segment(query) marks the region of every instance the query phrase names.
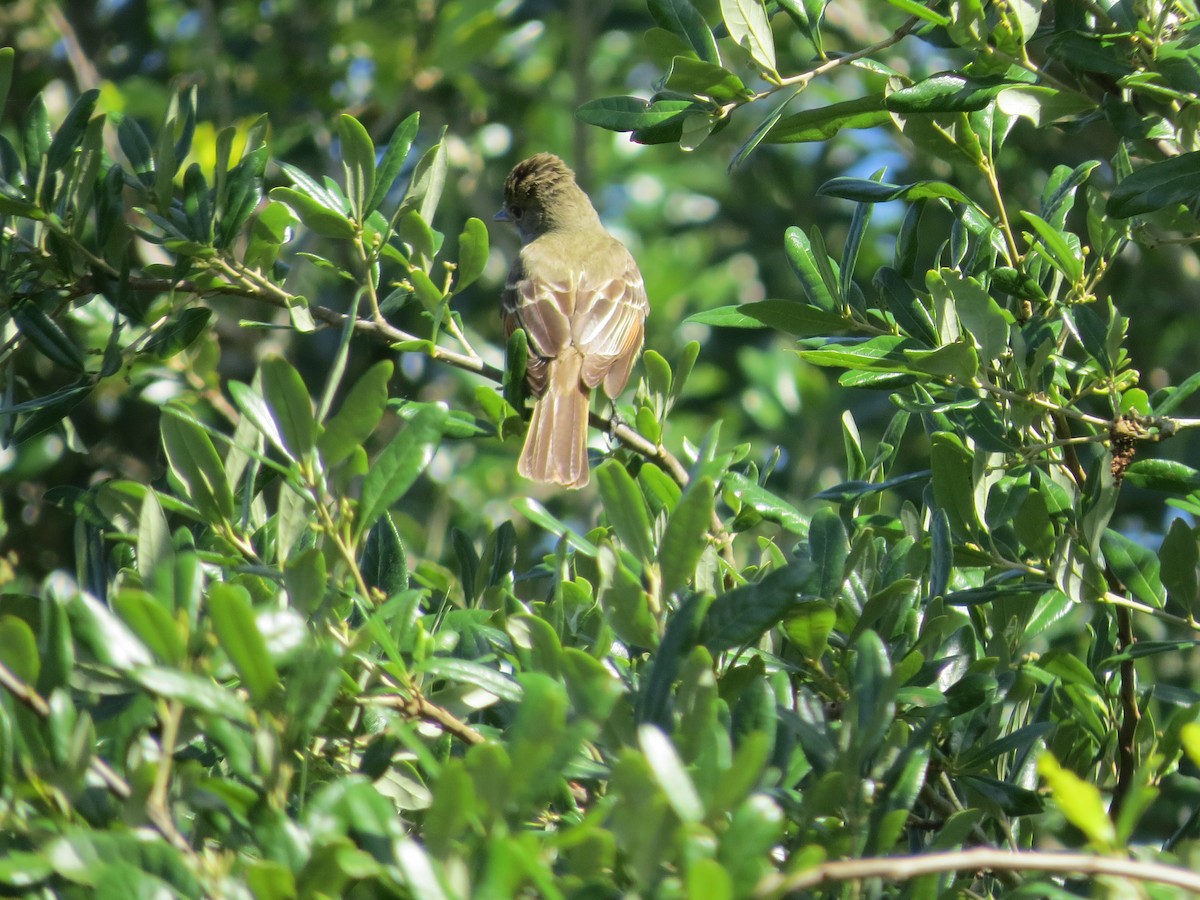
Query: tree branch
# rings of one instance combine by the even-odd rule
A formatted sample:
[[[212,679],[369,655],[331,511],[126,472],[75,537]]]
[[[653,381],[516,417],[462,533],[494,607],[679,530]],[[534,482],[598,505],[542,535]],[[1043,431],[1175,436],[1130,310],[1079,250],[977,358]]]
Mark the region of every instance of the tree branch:
[[[1037,871],[1064,875],[1111,876],[1167,885],[1200,893],[1200,874],[1178,867],[1157,863],[1079,853],[1046,853],[1034,851],[1010,851],[988,848],[970,848],[965,850],[898,857],[883,857],[830,861],[793,874],[773,874],[759,882],[755,897],[776,897],[828,883],[855,882],[867,879],[881,879],[889,881],[908,881],[925,875],[958,872],[1004,871],[1013,872]]]

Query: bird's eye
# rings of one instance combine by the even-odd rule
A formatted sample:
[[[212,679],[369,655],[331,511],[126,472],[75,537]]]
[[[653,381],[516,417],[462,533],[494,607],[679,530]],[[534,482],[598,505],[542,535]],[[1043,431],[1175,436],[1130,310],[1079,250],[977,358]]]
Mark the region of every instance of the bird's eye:
[[[522,215],[522,209],[518,207],[510,207],[509,210],[510,214],[514,220],[519,220]]]

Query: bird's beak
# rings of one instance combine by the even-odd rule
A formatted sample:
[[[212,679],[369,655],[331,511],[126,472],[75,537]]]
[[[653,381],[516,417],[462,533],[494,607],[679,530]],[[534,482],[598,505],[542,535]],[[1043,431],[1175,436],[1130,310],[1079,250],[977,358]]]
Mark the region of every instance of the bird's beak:
[[[494,221],[499,222],[513,222],[512,217],[507,208],[503,207],[494,215]]]

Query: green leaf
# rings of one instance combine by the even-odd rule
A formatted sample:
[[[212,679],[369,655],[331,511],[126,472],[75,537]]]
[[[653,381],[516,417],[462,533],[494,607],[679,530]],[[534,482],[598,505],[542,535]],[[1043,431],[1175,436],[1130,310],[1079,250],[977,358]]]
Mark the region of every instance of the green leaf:
[[[1009,346],[1009,326],[1015,322],[1013,315],[1002,308],[974,279],[963,277],[952,269],[942,269],[937,271],[937,278],[953,298],[956,312],[960,321],[980,350],[980,355],[986,360],[999,359],[1007,353]]]
[[[747,50],[754,61],[768,73],[774,73],[776,69],[776,59],[773,35],[763,0],[720,0],[721,13],[731,38],[740,46]]]
[[[160,660],[170,666],[179,666],[186,658],[187,651],[178,626],[163,602],[144,590],[128,587],[116,592],[112,599],[113,609],[121,619],[154,654]]]
[[[374,210],[379,208],[391,190],[402,169],[417,133],[419,125],[419,113],[413,113],[396,127],[380,162],[375,175],[374,187],[366,205],[367,209]]]
[[[55,875],[55,867],[48,854],[9,849],[0,863],[0,884],[6,891],[15,895],[19,892],[32,896],[38,886]],[[3,95],[4,91],[0,90],[0,108],[3,108]],[[2,49],[11,55],[11,47]]]
[[[385,513],[371,528],[363,547],[359,566],[368,587],[376,589],[385,597],[394,596],[409,588],[408,562],[400,534],[390,514]]]
[[[662,576],[662,590],[665,597],[683,589],[691,578],[707,545],[706,536],[712,523],[715,487],[712,479],[706,476],[695,480],[687,487],[669,519],[659,547],[658,560]]]
[[[907,373],[914,374],[921,371],[909,364],[905,357],[905,351],[919,352],[926,349],[911,339],[892,335],[882,335],[865,341],[839,344],[831,342],[817,349],[798,351],[801,358],[814,365],[832,367],[838,367],[861,371]]]
[[[429,657],[414,668],[419,673],[477,687],[495,695],[499,698],[511,702],[520,702],[522,698],[522,690],[520,685],[508,676],[490,667],[472,661],[446,657]]]
[[[642,724],[638,730],[639,745],[664,795],[680,819],[685,822],[699,823],[704,818],[704,807],[695,786],[685,770],[683,764],[670,740],[662,730],[653,724]]]
[[[941,377],[950,377],[960,382],[969,382],[979,370],[979,359],[973,346],[965,341],[954,341],[933,350],[917,349],[905,349],[903,354],[907,367],[914,372]]]
[[[671,67],[666,76],[665,85],[668,90],[708,97],[718,102],[723,103],[746,98],[751,93],[741,79],[734,73],[718,65],[686,56],[675,56],[671,63]]]
[[[4,109],[11,86],[15,54],[14,47],[2,47],[0,51],[0,109]]]
[[[375,209],[368,204],[374,194],[376,170],[375,148],[365,127],[353,116],[344,114],[339,117],[338,126],[342,160],[346,181],[346,194],[350,201],[351,212],[361,224]]]
[[[236,670],[255,704],[262,705],[279,682],[279,678],[256,620],[249,592],[240,585],[217,582],[210,586],[207,595],[207,606],[218,641]]]
[[[445,184],[448,162],[445,139],[445,127],[443,129],[441,138],[422,155],[414,170],[413,176],[402,205],[419,204],[416,210],[425,222],[433,222]]]
[[[636,483],[621,463],[610,459],[601,464],[595,471],[599,491],[606,514],[617,535],[625,546],[642,562],[648,562],[654,558],[651,524],[644,499]]]
[[[1083,276],[1083,261],[1081,253],[1072,247],[1061,233],[1042,218],[1022,209],[1021,214],[1033,227],[1056,268],[1073,284],[1078,283]]]
[[[704,111],[704,107],[692,100],[661,100],[649,102],[637,97],[625,96],[615,96],[588,101],[576,109],[576,117],[582,122],[617,132],[646,132],[652,136],[657,135],[658,140],[640,140],[644,143],[664,143],[678,140],[682,132],[683,122],[689,112]]]
[[[433,313],[437,311],[445,296],[439,288],[435,285],[426,272],[420,269],[413,269],[408,275],[408,279],[412,285],[416,296],[426,311]]]
[[[1110,528],[1103,533],[1100,544],[1105,559],[1116,576],[1137,599],[1150,606],[1161,609],[1166,601],[1166,592],[1160,577],[1160,565],[1158,556],[1151,550]]]
[[[337,413],[326,422],[317,442],[317,446],[327,466],[334,466],[346,459],[370,437],[379,423],[386,408],[388,396],[388,384],[393,373],[394,365],[390,360],[380,360],[374,364],[357,380],[344,399]]]
[[[1185,464],[1172,460],[1153,459],[1136,461],[1126,470],[1125,483],[1138,488],[1163,492],[1183,496],[1200,489],[1200,471]]]
[[[199,675],[157,666],[144,666],[129,671],[126,676],[151,693],[165,698],[177,700],[191,708],[239,723],[249,723],[253,717],[248,707],[235,693],[215,683],[210,679]]]
[[[1197,567],[1200,563],[1200,552],[1194,530],[1181,518],[1174,518],[1159,550],[1160,574],[1170,602],[1177,605],[1191,614],[1195,611],[1198,594]]]
[[[306,616],[311,616],[317,609],[324,596],[327,584],[327,568],[323,552],[318,548],[314,547],[291,555],[285,565],[283,575],[291,607]],[[364,579],[368,575],[364,571]]]
[[[187,496],[203,516],[213,522],[228,521],[233,513],[233,498],[222,463],[207,433],[192,421],[173,414],[162,416],[161,427],[162,439],[168,462],[173,472],[184,487]]]
[[[45,164],[47,172],[55,172],[63,168],[68,162],[73,151],[80,146],[100,94],[99,89],[90,89],[82,93],[71,108],[53,138],[47,151]]]
[[[837,308],[836,287],[828,282],[823,271],[828,265],[827,259],[824,267],[818,263],[812,240],[799,227],[791,226],[785,231],[785,251],[793,270],[800,280],[813,306],[825,311],[832,311]]]
[[[489,257],[489,239],[486,225],[479,218],[469,218],[459,238],[459,257],[455,290],[460,291],[477,280],[484,272]]]
[[[848,536],[841,518],[834,510],[823,508],[816,512],[811,521],[809,531],[809,548],[816,571],[817,595],[826,600],[833,600],[839,595],[845,575],[845,566],[850,550]]]
[[[938,507],[945,511],[958,531],[973,534],[979,533],[980,527],[973,501],[974,485],[972,455],[958,436],[947,432],[937,432],[932,437],[930,454],[933,490]]]
[[[263,395],[277,424],[284,448],[293,459],[301,460],[310,455],[314,447],[316,439],[316,425],[310,396],[298,371],[286,360],[279,356],[272,355],[264,359],[260,367]]]
[[[803,601],[800,595],[814,573],[813,565],[806,561],[798,561],[769,573],[758,582],[737,587],[716,598],[709,608],[700,633],[700,641],[709,651],[714,653],[751,644],[758,641],[768,630],[796,612]]]
[[[53,362],[74,372],[83,372],[85,367],[82,355],[75,343],[50,316],[43,307],[42,302],[54,302],[53,294],[42,292],[37,299],[26,299],[15,304],[11,309],[12,319],[23,336],[40,352]]]
[[[778,120],[766,131],[763,140],[774,144],[823,141],[829,140],[843,129],[861,129],[872,128],[887,124],[891,118],[891,114],[883,105],[883,97],[878,94],[859,98],[799,112]]]
[[[1123,179],[1113,191],[1106,205],[1106,214],[1118,218],[1125,218],[1154,211],[1178,203],[1192,201],[1200,192],[1200,151],[1193,151],[1144,166]]]
[[[867,179],[838,176],[824,183],[816,192],[820,195],[832,196],[864,203],[877,203],[903,199],[912,201],[943,198],[969,205],[974,205],[970,198],[958,189],[947,183],[938,181],[923,181],[905,185],[897,185]]]
[[[971,78],[955,73],[943,73],[930,77],[911,86],[891,93],[884,100],[884,107],[892,112],[910,114],[919,113],[968,112],[984,109],[1000,91],[1017,83],[995,78]]]
[[[649,675],[641,680],[635,706],[635,720],[640,723],[664,724],[670,720],[670,701],[672,686],[684,662],[693,654],[711,597],[700,594],[691,594],[678,607],[670,617],[657,651],[652,655]],[[708,655],[704,650],[697,650],[696,654]]]
[[[691,47],[697,58],[706,62],[719,65],[720,59],[715,39],[711,30],[701,15],[689,0],[648,0],[648,7],[651,15],[658,25],[681,38]]]
[[[740,166],[766,137],[779,121],[784,111],[791,101],[804,90],[803,86],[789,94],[764,118],[760,122],[733,155],[728,167],[728,171],[732,172]]]
[[[837,614],[833,607],[820,603],[802,603],[783,622],[783,630],[809,660],[820,660],[828,646],[828,639],[836,624]]]
[[[271,198],[289,206],[305,226],[320,236],[335,239],[351,239],[355,234],[354,226],[341,210],[332,208],[311,196],[296,189],[285,187],[275,187],[270,193]]]
[[[845,330],[853,325],[851,320],[835,312],[816,306],[789,300],[763,300],[751,303],[722,307],[695,314],[684,321],[720,327],[747,328],[772,328],[799,337],[822,335]]]
[[[1068,821],[1082,832],[1098,852],[1110,852],[1117,846],[1116,833],[1098,788],[1069,770],[1062,767],[1048,750],[1039,756],[1036,770],[1046,783],[1056,804]]]
[[[126,115],[121,120],[118,126],[118,139],[120,146],[132,168],[134,173],[140,176],[141,182],[145,185],[150,184],[152,180],[149,176],[154,167],[150,142],[141,126],[132,116]]]
[[[1004,88],[996,94],[997,109],[1008,116],[1021,116],[1032,122],[1034,126],[1040,128],[1063,122],[1076,120],[1096,110],[1096,103],[1084,94],[1052,87],[1037,85],[1018,85]]]
[[[170,359],[191,345],[206,329],[213,315],[212,310],[204,307],[189,307],[165,322],[144,345],[143,350],[152,353],[160,360]]]
[[[764,519],[777,523],[787,530],[802,537],[808,534],[809,523],[794,506],[765,487],[739,473],[729,472],[723,480],[723,487],[733,494],[744,506],[748,506]]]
[[[228,174],[215,243],[220,249],[229,246],[258,207],[262,199],[264,174],[269,154],[268,148],[264,146],[244,156],[241,160]],[[255,232],[271,229],[271,219],[279,217],[277,212],[267,216],[267,220],[259,225],[267,211],[263,210],[256,219]],[[278,233],[278,242],[282,243],[284,228],[276,226]],[[284,209],[281,203],[278,209]]]
[[[28,685],[36,685],[41,665],[36,639],[30,626],[22,619],[14,615],[0,615],[0,661],[18,678]]]
[[[626,567],[619,554],[610,543],[605,542],[600,547],[597,557],[600,579],[597,588],[597,597],[607,619],[618,639],[630,647],[654,647],[658,639],[656,622],[650,610],[649,598],[638,577]]]
[[[398,500],[406,493],[428,464],[441,439],[449,413],[445,404],[425,404],[375,460],[364,480],[355,532],[360,535],[366,531]]]

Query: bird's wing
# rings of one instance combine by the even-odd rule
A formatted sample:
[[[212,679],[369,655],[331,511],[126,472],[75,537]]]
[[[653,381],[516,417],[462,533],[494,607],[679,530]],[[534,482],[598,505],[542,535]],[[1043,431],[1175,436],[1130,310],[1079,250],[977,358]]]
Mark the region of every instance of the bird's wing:
[[[589,388],[594,388],[603,382],[605,393],[614,399],[624,387],[643,343],[645,318],[648,312],[648,302],[643,280],[634,260],[623,246],[611,265],[592,267],[581,276],[575,299],[577,313],[572,326],[573,342],[584,354],[585,360],[581,378]]]
[[[548,278],[540,277],[530,270],[539,268],[520,257],[511,270],[502,299],[503,320],[506,337],[510,337],[517,328],[524,328],[529,341],[530,351],[527,366],[528,385],[535,396],[540,396],[546,388],[548,362],[559,355],[571,342],[571,326],[570,315],[574,308],[573,278],[568,277]]]

